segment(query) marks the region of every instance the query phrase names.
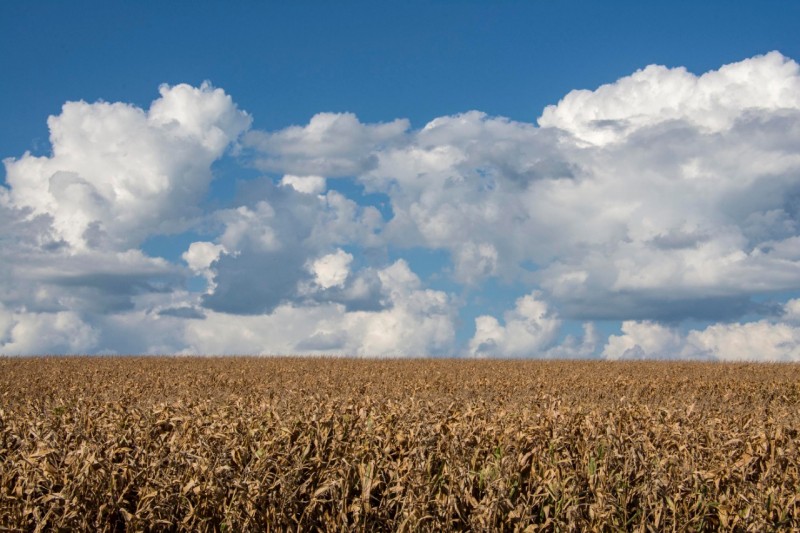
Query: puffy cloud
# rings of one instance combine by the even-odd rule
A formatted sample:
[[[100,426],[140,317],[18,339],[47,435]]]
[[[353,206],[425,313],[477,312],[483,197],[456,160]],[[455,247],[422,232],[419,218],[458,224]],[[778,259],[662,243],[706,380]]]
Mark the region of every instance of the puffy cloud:
[[[476,331],[468,346],[472,355],[491,355],[505,357],[530,357],[539,355],[554,342],[562,322],[548,307],[538,292],[534,292],[517,300],[514,310],[504,313],[504,326],[494,317],[487,315],[476,317]]]
[[[745,302],[752,294],[795,288],[800,280],[800,264],[796,242],[798,210],[793,206],[798,187],[792,176],[800,171],[800,153],[786,146],[780,136],[800,138],[800,112],[781,112],[780,120],[765,117],[740,119],[726,132],[709,135],[693,130],[667,129],[631,137],[625,142],[601,149],[584,149],[587,177],[572,185],[551,185],[542,198],[561,209],[551,211],[557,229],[555,235],[566,251],[542,269],[541,285],[564,304],[566,312],[579,316],[591,308],[605,308],[608,318],[672,318],[683,315],[692,307],[725,313],[733,307],[746,312]],[[661,314],[645,312],[655,301],[661,302]],[[795,128],[777,125],[788,120]],[[576,229],[572,221],[578,220],[584,227]]]
[[[377,165],[357,178],[370,189],[389,194],[393,215],[382,235],[389,245],[449,250],[456,281],[477,285],[490,276],[517,279],[540,286],[568,318],[593,319],[732,319],[753,311],[751,296],[771,291],[794,290],[800,282],[800,243],[797,175],[800,171],[800,74],[796,63],[774,52],[697,76],[680,69],[650,67],[593,92],[576,93],[543,113],[539,127],[473,112],[436,119],[408,136],[406,143],[373,150]],[[609,120],[625,120],[625,129],[610,129]],[[604,139],[613,130],[613,141]]]
[[[589,358],[596,356],[598,339],[594,325],[589,322],[583,323],[583,336],[567,335],[561,342],[557,343],[562,321],[556,312],[552,310],[538,290],[516,300],[515,308],[504,313],[502,325],[495,317],[487,315],[478,316],[475,320],[475,333],[469,343],[469,353],[474,357],[529,357],[557,359]]]
[[[562,342],[548,349],[545,354],[546,357],[552,359],[585,359],[597,357],[598,344],[599,340],[597,331],[593,323],[589,322],[584,322],[582,326],[583,334],[581,338],[574,335],[567,335]]]
[[[60,353],[82,354],[92,350],[97,344],[98,332],[82,320],[77,313],[66,311],[51,313],[12,312],[0,306],[0,353],[7,355],[30,355]]]
[[[673,359],[708,359],[726,361],[800,361],[800,329],[796,320],[797,300],[791,300],[785,304],[779,321],[771,321],[766,319],[743,323],[714,323],[701,330],[694,329],[683,334],[675,328],[651,322],[625,321],[622,325],[622,334],[609,336],[602,353],[603,357],[610,359],[637,359],[650,358]]]
[[[188,353],[185,338],[186,323],[203,321],[205,314],[187,301],[169,302],[175,299],[174,295],[157,302],[140,302],[136,310],[120,313],[116,313],[94,318],[94,325],[100,336],[94,351],[103,354],[113,355],[124,354],[147,354],[156,355]]]
[[[157,318],[160,313],[141,310],[137,301],[167,301],[188,276],[185,268],[160,258],[149,257],[137,247],[150,235],[183,231],[192,217],[203,215],[198,205],[211,179],[211,165],[250,124],[250,117],[239,110],[227,94],[206,84],[198,88],[182,85],[160,87],[160,97],[146,110],[122,103],[67,102],[59,115],[48,118],[52,154],[38,158],[27,153],[17,159],[4,159],[7,187],[0,187],[0,299],[4,313],[3,340],[0,353],[15,354],[33,353],[124,352],[126,346],[139,350],[150,351],[142,342],[128,343],[125,339],[145,338],[140,331],[155,331],[152,323],[133,333],[124,323],[139,312]],[[202,259],[196,247],[188,260],[197,269]],[[189,315],[178,306],[163,315]],[[162,345],[175,352],[177,344]]]
[[[292,187],[294,189],[299,192],[309,194],[320,194],[324,192],[326,188],[326,178],[319,176],[298,176],[287,174],[281,180],[281,185]]]
[[[669,359],[679,357],[682,352],[682,339],[679,333],[670,328],[657,323],[649,322],[624,321],[621,326],[622,335],[613,335],[609,337],[603,351],[603,356],[608,359],[635,359],[654,358]]]
[[[352,255],[339,249],[334,253],[328,254],[312,262],[310,266],[310,270],[314,277],[314,281],[323,289],[328,289],[332,287],[343,287],[350,272],[349,267],[353,259]]]
[[[128,104],[99,102],[67,102],[59,115],[48,118],[52,156],[36,157],[26,152],[20,159],[4,159],[11,200],[15,206],[32,208],[34,214],[48,214],[59,237],[75,248],[125,249],[139,245],[148,235],[184,230],[188,220],[199,214],[197,206],[211,179],[210,164],[222,155],[227,146],[249,127],[250,117],[236,107],[231,98],[221,90],[205,84],[199,88],[182,85],[160,87],[160,96],[147,111]]]
[[[727,131],[744,111],[753,109],[764,110],[797,109],[800,105],[800,78],[797,64],[776,52],[771,53],[724,66],[718,70],[697,76],[680,67],[671,69],[658,65],[651,65],[617,81],[594,90],[575,90],[566,95],[557,105],[548,106],[538,120],[539,126],[560,128],[571,133],[580,140],[599,145],[623,140],[636,130],[668,121],[685,121],[707,133]]]
[[[465,242],[456,252],[455,259],[456,275],[458,279],[469,283],[485,278],[493,274],[497,270],[498,254],[497,249],[490,243],[483,243]]]
[[[182,306],[178,307],[169,307],[158,311],[158,316],[170,316],[179,318],[194,319],[203,319],[207,316],[202,311],[194,307],[186,306]]]
[[[361,123],[353,113],[319,113],[314,115],[307,126],[293,126],[274,133],[252,132],[246,136],[246,144],[257,149],[264,155],[258,159],[258,165],[262,170],[304,175],[320,175],[330,177],[353,176],[361,173],[375,166],[373,151],[402,141],[410,123],[403,118],[388,123],[368,125]]]
[[[792,323],[800,323],[800,299],[792,299],[787,302],[783,307],[783,313],[782,318],[786,321]]]
[[[329,301],[344,302],[359,300],[361,307],[377,307],[362,300],[370,293],[368,278],[354,275],[349,286],[344,286],[349,277],[349,264],[353,256],[336,250],[339,245],[348,244],[369,247],[378,244],[378,234],[384,221],[375,207],[359,205],[334,190],[321,195],[306,194],[291,187],[277,186],[265,179],[251,184],[245,195],[249,203],[216,212],[214,217],[221,229],[213,250],[225,250],[207,271],[211,289],[203,300],[204,307],[219,312],[245,314],[272,313],[279,305],[304,301],[310,294],[309,282],[316,280],[318,288],[329,290]]]
[[[453,348],[454,332],[452,304],[447,294],[441,291],[420,288],[420,281],[403,260],[399,260],[379,273],[380,280],[389,297],[390,307],[378,312],[359,311],[347,314],[344,321],[344,327],[353,337],[351,344],[353,352],[362,355],[427,355],[448,354]]]
[[[217,260],[222,253],[226,251],[223,245],[200,241],[192,243],[187,251],[182,254],[182,257],[193,271],[198,272],[203,272],[209,269],[212,263]]]
[[[195,274],[205,278],[207,285],[207,293],[213,292],[216,287],[214,280],[216,273],[212,266],[226,250],[224,245],[201,241],[191,243],[188,249],[181,256]]]
[[[304,265],[306,258],[301,249],[295,246],[284,250],[274,252],[257,250],[249,250],[240,254],[223,255],[215,264],[212,283],[212,290],[204,296],[202,306],[208,309],[226,313],[243,314],[255,314],[270,313],[281,304],[295,300],[298,294],[298,285],[309,277]]]
[[[741,324],[714,324],[701,331],[691,331],[687,337],[683,357],[699,358],[706,355],[719,360],[738,361],[800,361],[800,328],[786,323],[771,323],[765,320]]]

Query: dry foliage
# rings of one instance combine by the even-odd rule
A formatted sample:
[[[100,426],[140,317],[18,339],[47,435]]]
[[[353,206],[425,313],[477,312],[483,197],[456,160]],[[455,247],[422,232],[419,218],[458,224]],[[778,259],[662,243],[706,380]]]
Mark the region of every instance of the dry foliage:
[[[200,531],[311,530],[513,530],[536,531],[629,530],[645,531],[797,529],[800,525],[800,474],[798,470],[800,366],[591,362],[361,361],[345,359],[167,358],[0,358],[0,530],[140,530],[167,529]]]

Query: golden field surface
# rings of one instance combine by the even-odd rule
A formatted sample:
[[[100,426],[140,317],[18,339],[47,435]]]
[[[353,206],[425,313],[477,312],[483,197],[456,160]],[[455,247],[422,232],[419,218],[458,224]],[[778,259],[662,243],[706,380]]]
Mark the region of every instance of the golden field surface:
[[[244,531],[273,530],[479,530],[562,531],[783,530],[800,528],[800,365],[668,363],[548,362],[267,358],[82,358],[0,358],[0,530],[131,530]]]

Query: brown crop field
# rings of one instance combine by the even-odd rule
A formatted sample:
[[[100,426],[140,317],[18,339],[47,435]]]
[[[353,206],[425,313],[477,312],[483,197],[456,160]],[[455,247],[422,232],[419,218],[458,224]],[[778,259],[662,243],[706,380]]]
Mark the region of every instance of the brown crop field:
[[[277,358],[0,358],[0,531],[63,530],[104,531],[173,530],[210,531],[309,530],[470,530],[567,531],[606,530],[664,531],[705,530],[769,531],[800,528],[800,365],[416,360],[374,360]]]

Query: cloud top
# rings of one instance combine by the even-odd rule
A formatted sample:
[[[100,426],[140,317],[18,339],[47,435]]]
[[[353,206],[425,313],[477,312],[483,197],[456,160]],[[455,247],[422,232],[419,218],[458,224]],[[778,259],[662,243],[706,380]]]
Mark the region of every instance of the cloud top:
[[[670,68],[659,65],[651,65],[617,81],[594,90],[575,90],[566,95],[558,104],[546,107],[537,123],[542,127],[552,127],[561,129],[588,143],[599,145],[622,140],[640,128],[651,127],[667,121],[684,121],[707,132],[722,132],[731,127],[733,121],[749,110],[768,111],[800,108],[800,71],[797,63],[774,51],[762,56],[758,56],[727,65],[699,76],[692,74],[682,67]]]

